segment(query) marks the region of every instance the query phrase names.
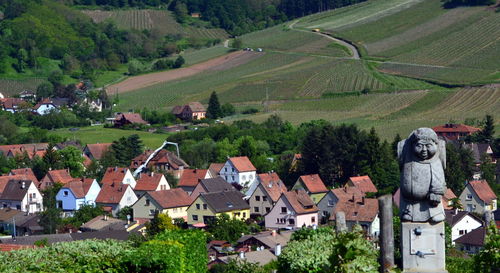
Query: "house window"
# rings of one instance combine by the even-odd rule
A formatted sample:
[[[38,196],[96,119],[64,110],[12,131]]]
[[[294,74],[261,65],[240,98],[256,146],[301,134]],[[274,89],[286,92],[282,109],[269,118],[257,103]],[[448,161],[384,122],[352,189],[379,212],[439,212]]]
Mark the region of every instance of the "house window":
[[[260,196],[256,195],[255,198],[256,201],[260,201]]]
[[[63,196],[66,197],[69,195],[68,191],[64,190],[66,191],[63,191]]]
[[[223,168],[225,169],[225,172],[227,172],[227,167]]]
[[[249,175],[249,180],[252,180],[253,178],[253,176],[251,175]]]
[[[315,223],[315,217],[311,217],[311,223]]]
[[[62,201],[58,201],[57,203],[57,207],[62,209],[63,207],[63,202]],[[37,205],[39,205],[38,203]]]
[[[17,210],[21,210],[21,206],[19,205],[17,205],[16,208]]]
[[[459,230],[459,235],[464,235],[466,233],[465,230]]]
[[[472,200],[472,194],[467,194],[466,199],[467,200]]]
[[[173,208],[173,213],[177,213],[177,208]]]
[[[228,176],[225,176],[225,180],[228,181]]]
[[[242,177],[242,180],[246,180],[246,176],[244,174]]]
[[[149,215],[151,216],[155,214],[155,210],[154,209],[150,209],[149,211]]]
[[[146,199],[145,204],[145,206],[149,206],[150,204],[150,200],[148,199]]]
[[[234,216],[240,217],[240,212],[236,212],[238,213],[234,213]]]
[[[246,212],[243,212],[242,216],[243,214],[243,218],[246,218]]]
[[[232,168],[232,172],[235,172],[235,170],[236,169]]]
[[[232,180],[235,181],[235,177],[233,176],[232,175]]]
[[[207,210],[207,206],[208,208],[207,204],[203,204],[203,210]]]
[[[268,213],[269,213],[271,209],[270,207],[266,207],[265,209],[267,214]]]
[[[287,212],[287,208],[285,207],[281,207],[281,212],[282,214],[286,214]]]
[[[334,200],[328,200],[328,206],[331,207],[335,205]]]
[[[259,207],[254,207],[254,211],[256,212],[259,212]]]
[[[294,225],[295,224],[295,220],[293,219],[289,219],[288,221],[289,225]]]
[[[277,224],[280,223],[280,218],[276,218],[276,222]]]
[[[267,196],[263,196],[262,199],[265,203],[267,200]]]
[[[129,202],[131,201],[131,197],[129,195],[127,198],[128,203]]]
[[[196,204],[196,209],[199,210],[200,210],[200,204]]]
[[[192,220],[194,221],[198,221],[198,215],[192,215]]]

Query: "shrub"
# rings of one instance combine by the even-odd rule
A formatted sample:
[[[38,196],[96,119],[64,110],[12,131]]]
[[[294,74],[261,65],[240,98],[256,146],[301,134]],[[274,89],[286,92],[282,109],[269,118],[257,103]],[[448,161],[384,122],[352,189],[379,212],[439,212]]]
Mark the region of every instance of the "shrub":
[[[255,108],[248,108],[250,109],[246,109],[242,111],[242,114],[254,114],[259,112],[259,110]]]
[[[128,272],[154,272],[177,273],[188,272],[185,271],[186,261],[186,249],[184,245],[175,241],[167,241],[151,240],[143,244],[133,252],[129,252],[124,262]]]

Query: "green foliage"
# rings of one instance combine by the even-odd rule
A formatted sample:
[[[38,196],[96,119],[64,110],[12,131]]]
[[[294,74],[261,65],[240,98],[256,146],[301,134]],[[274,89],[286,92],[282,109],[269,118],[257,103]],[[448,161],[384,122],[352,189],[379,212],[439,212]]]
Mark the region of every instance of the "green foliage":
[[[43,239],[35,241],[34,244],[35,246],[40,247],[44,247],[48,246],[48,240],[47,238],[43,238]]]
[[[208,119],[209,118],[214,119],[221,117],[222,117],[222,113],[218,97],[215,91],[213,91],[210,97],[206,115]]]
[[[44,211],[40,213],[40,219],[39,223],[43,228],[45,234],[51,234],[55,233],[57,229],[62,222],[61,217],[61,209],[57,208],[56,201],[56,196],[62,186],[60,183],[55,183],[53,186],[49,187],[43,191],[43,203]]]
[[[273,272],[269,270],[268,270],[256,263],[251,263],[245,260],[230,260],[228,264],[216,264],[211,268],[209,272],[212,273],[262,273]]]
[[[130,207],[128,206],[126,206],[121,209],[120,210],[117,214],[117,218],[120,219],[124,220],[128,220],[128,217],[126,216],[130,216],[130,220],[134,219],[133,218],[133,209]]]
[[[104,214],[103,208],[99,206],[87,205],[83,205],[74,213],[73,217],[71,217],[63,219],[63,222],[68,223],[70,224],[76,228],[80,227],[81,225],[98,216]]]
[[[151,240],[142,244],[135,250],[129,253],[123,260],[128,272],[148,272],[181,273],[186,272],[186,260],[187,258],[186,251],[188,251],[183,244],[173,240]]]
[[[153,219],[149,222],[146,223],[146,230],[147,234],[151,237],[166,230],[171,230],[179,228],[177,226],[173,224],[173,222],[172,218],[167,215],[169,214],[165,214],[157,212],[156,212]]]
[[[242,234],[249,234],[250,232],[249,226],[244,222],[235,218],[231,219],[228,214],[222,214],[216,217],[213,221],[209,223],[207,227],[207,231],[211,234],[213,240],[223,240],[228,241],[232,243],[236,243],[239,238],[240,238]]]
[[[326,237],[333,236],[334,232],[332,228],[328,227],[321,227],[316,229],[306,228],[308,227],[304,227],[298,230],[296,230],[293,234],[292,232],[291,241],[301,241],[310,239],[317,235],[326,236]]]
[[[82,155],[82,152],[77,148],[73,146],[68,146],[58,152],[60,156],[62,165],[63,165],[63,168],[69,169],[72,177],[78,177],[82,176],[84,169],[84,164],[83,166],[84,159]]]
[[[451,256],[447,255],[446,258],[446,269],[447,269],[449,273],[471,273],[476,272],[474,266],[474,261],[472,258],[468,258]]]
[[[493,221],[488,228],[487,226],[487,234],[483,248],[478,254],[474,256],[474,266],[475,272],[488,273],[497,272],[500,267],[500,233]]]
[[[110,161],[115,161],[117,166],[121,166],[125,167],[129,166],[131,160],[142,153],[142,149],[143,145],[141,139],[136,133],[127,137],[122,137],[119,139],[114,141],[109,152],[114,160]],[[112,165],[106,166],[108,167]]]
[[[470,150],[466,148],[462,147],[457,147],[452,144],[446,144],[446,163],[445,176],[447,187],[451,188],[453,192],[459,193],[463,190],[465,182],[472,177],[474,165],[474,161]]]
[[[236,113],[236,109],[235,108],[232,104],[228,103],[226,103],[221,106],[221,108],[222,116],[224,117],[234,115]]]
[[[368,272],[378,272],[379,265],[377,260],[378,258],[378,253],[371,242],[366,239],[360,228],[352,232],[338,234],[333,246],[333,252],[329,259],[333,268],[332,272],[345,273]]]
[[[231,46],[231,47],[237,50],[239,50],[243,48],[243,42],[240,38],[236,38],[232,41]]]

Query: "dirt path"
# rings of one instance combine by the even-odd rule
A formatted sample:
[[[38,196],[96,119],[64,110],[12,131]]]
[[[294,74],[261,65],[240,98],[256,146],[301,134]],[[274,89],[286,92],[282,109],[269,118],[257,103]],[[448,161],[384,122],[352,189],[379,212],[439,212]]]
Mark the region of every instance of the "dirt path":
[[[264,55],[261,53],[242,51],[237,51],[212,59],[205,62],[196,64],[188,67],[159,72],[136,76],[130,77],[119,83],[110,85],[106,87],[108,94],[123,93],[157,84],[171,81],[195,75],[205,71],[224,70],[243,64],[259,56]]]

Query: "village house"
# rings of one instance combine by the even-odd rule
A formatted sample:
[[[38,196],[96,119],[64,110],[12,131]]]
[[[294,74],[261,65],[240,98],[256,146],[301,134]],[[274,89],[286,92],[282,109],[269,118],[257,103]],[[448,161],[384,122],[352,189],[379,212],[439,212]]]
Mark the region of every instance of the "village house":
[[[5,209],[0,209],[0,232],[4,234],[14,234],[14,229],[13,225],[15,224],[15,230],[16,236],[27,236],[39,234],[43,234],[43,227],[39,226],[40,215],[28,214],[18,210],[7,208]]]
[[[483,221],[473,214],[469,212],[465,211],[449,210],[445,210],[446,219],[445,217],[446,222],[450,225],[451,229],[451,236],[452,244],[454,244],[454,241],[460,237],[470,232],[475,229],[479,228],[483,226]]]
[[[278,251],[274,253],[267,249],[257,251],[245,252],[240,252],[239,254],[235,254],[227,256],[223,256],[219,257],[211,263],[211,265],[219,263],[229,264],[233,260],[239,263],[243,261],[250,263],[257,264],[260,266],[264,266],[276,260],[277,260],[277,256],[281,255],[281,246]]]
[[[36,93],[30,90],[24,90],[19,93],[19,98],[20,98],[25,101],[32,102],[34,102],[36,99]]]
[[[23,177],[22,180],[30,180],[36,183],[38,183],[39,182],[31,168],[22,168],[18,169],[13,169],[9,172],[8,176],[12,176]]]
[[[194,191],[198,184],[200,180],[205,179],[211,178],[210,174],[207,169],[185,169],[182,171],[182,175],[178,182],[178,187],[181,188],[189,194],[190,194]]]
[[[156,213],[166,214],[173,219],[180,218],[187,221],[187,209],[192,201],[188,194],[180,188],[176,188],[174,189],[155,191],[148,191],[137,200],[132,206],[134,213],[134,217],[141,218],[147,218],[152,219]]]
[[[70,182],[65,184],[59,191],[56,195],[57,207],[63,210],[63,213],[67,216],[72,216],[75,211],[79,210],[81,206],[86,205],[95,205],[95,201],[101,189],[99,185],[95,179],[89,178],[84,178],[79,180],[74,180]]]
[[[28,108],[28,103],[23,100],[24,99],[18,98],[1,98],[0,101],[0,109],[6,111],[13,113],[20,112],[18,111],[25,110],[31,110],[29,109]]]
[[[486,227],[480,227],[473,230],[458,238],[454,241],[456,248],[460,250],[469,254],[477,254],[483,248],[485,240],[486,234]]]
[[[172,152],[164,149],[162,149],[156,154],[151,158],[146,167],[151,171],[166,171],[172,174],[175,178],[179,179],[183,172],[183,170],[188,168],[189,166],[187,163]],[[146,162],[149,157],[153,154],[154,150],[147,150],[141,154],[133,159],[130,166],[131,169],[136,169]]]
[[[70,174],[69,170],[67,169],[63,169],[61,170],[49,170],[46,175],[42,179],[38,185],[38,189],[44,190],[52,186],[56,183],[66,184],[70,182],[76,180]]]
[[[370,193],[377,193],[377,189],[376,187],[369,176],[358,176],[354,177],[350,177],[347,183],[347,185],[351,187],[355,187],[365,194]]]
[[[239,191],[226,191],[206,193],[201,193],[187,209],[188,215],[188,225],[203,226],[216,217],[226,213],[230,218],[235,218],[244,221],[250,217],[250,212],[248,203],[242,198],[244,197]]]
[[[211,177],[216,177],[220,175],[220,170],[222,169],[225,164],[226,163],[211,163],[208,168],[208,170],[210,174]]]
[[[97,216],[83,224],[80,228],[81,231],[86,232],[108,231],[125,230],[125,226],[127,223],[127,221],[115,218],[112,217],[105,214]]]
[[[469,212],[475,212],[482,215],[486,212],[492,212],[497,210],[497,197],[489,185],[486,180],[474,180],[467,183],[464,189],[459,198],[465,210]]]
[[[148,191],[152,191],[169,190],[170,186],[164,175],[161,173],[156,173],[152,172],[148,174],[144,173],[139,173],[134,191],[139,198]]]
[[[50,98],[45,98],[43,99],[33,107],[33,111],[37,114],[40,115],[44,115],[48,114],[53,111],[59,111],[58,107],[55,104]]]
[[[112,143],[98,143],[94,144],[87,144],[83,150],[83,154],[92,160],[101,160],[102,157],[105,153],[112,145]]]
[[[337,204],[341,200],[347,200],[353,197],[360,198],[366,195],[355,187],[349,187],[345,186],[341,188],[332,189],[318,202],[317,206],[320,211],[321,222],[326,223],[330,217],[333,210]]]
[[[101,181],[102,185],[106,184],[108,185],[120,183],[128,185],[130,185],[132,189],[134,189],[137,183],[135,179],[132,174],[128,168],[114,167],[108,167]]]
[[[34,181],[28,180],[9,180],[2,192],[0,196],[0,201],[1,207],[15,209],[20,210],[24,212],[31,213],[41,212],[43,209],[43,203],[42,196],[40,192],[35,185]]]
[[[252,249],[268,249],[274,252],[277,245],[281,245],[281,247],[286,247],[291,238],[293,231],[289,230],[283,230],[279,231],[273,230],[271,231],[265,231],[255,234],[244,235],[238,239],[237,244],[237,249],[245,250],[249,251]]]
[[[294,190],[292,191],[282,193],[279,199],[269,213],[265,217],[265,227],[268,229],[297,229],[306,226],[318,225],[318,209],[313,201],[304,190]]]
[[[359,224],[363,230],[366,234],[372,237],[378,237],[380,230],[380,221],[378,215],[378,200],[373,198],[358,197],[358,199],[354,196],[346,200],[344,199],[339,201],[333,210],[330,217],[330,221],[335,221],[337,212],[344,212],[345,216],[346,224],[349,231],[352,231],[354,226]]]
[[[492,163],[496,163],[496,159],[493,154],[493,151],[489,143],[463,143],[464,147],[469,149],[472,153],[476,166],[480,166],[483,160],[483,158],[488,158]]]
[[[123,208],[127,206],[132,206],[138,199],[132,188],[130,184],[123,184],[119,182],[113,182],[109,184],[103,184],[101,189],[96,199],[96,204],[103,207],[104,211],[112,213],[113,216],[116,216],[119,211]]]
[[[300,176],[292,188],[292,190],[297,190],[302,189],[306,191],[316,205],[320,200],[321,200],[328,191],[328,190],[318,174],[314,174],[310,175],[306,175]]]
[[[36,156],[43,157],[48,147],[48,143],[35,143],[33,144],[24,144],[4,145],[0,145],[0,153],[1,153],[8,158],[12,158],[16,156],[22,156],[26,154],[30,159],[32,159]]]
[[[219,175],[223,178],[229,183],[237,183],[243,187],[247,187],[251,185],[256,179],[256,169],[249,159],[245,155],[240,157],[230,157],[226,162],[219,172]]]
[[[256,187],[246,194],[250,196],[248,199],[250,207],[250,213],[253,215],[264,215],[270,212],[272,208],[278,201],[282,193],[287,192],[287,188],[275,172],[270,172],[268,173],[258,174],[257,178]]]
[[[199,195],[201,193],[217,192],[224,191],[236,190],[233,186],[220,177],[217,177],[213,178],[201,179],[198,184],[195,188],[190,195],[190,198],[194,201]]]
[[[142,119],[141,115],[137,113],[118,113],[115,117],[114,122],[114,126],[117,127],[121,127],[127,125],[133,124],[137,124],[148,125],[148,123]]]
[[[189,102],[188,104],[180,106],[176,106],[172,109],[172,113],[178,118],[187,121],[204,119],[206,116],[206,110],[204,106],[200,103],[198,102]]]
[[[449,123],[451,124],[447,124],[433,127],[432,129],[435,131],[438,136],[451,140],[458,140],[477,132],[481,129],[470,126],[462,124],[455,124]]]
[[[226,256],[230,253],[234,253],[234,248],[228,241],[220,240],[211,240],[207,245],[207,249],[208,253],[209,261],[213,261],[217,258],[222,256]]]

